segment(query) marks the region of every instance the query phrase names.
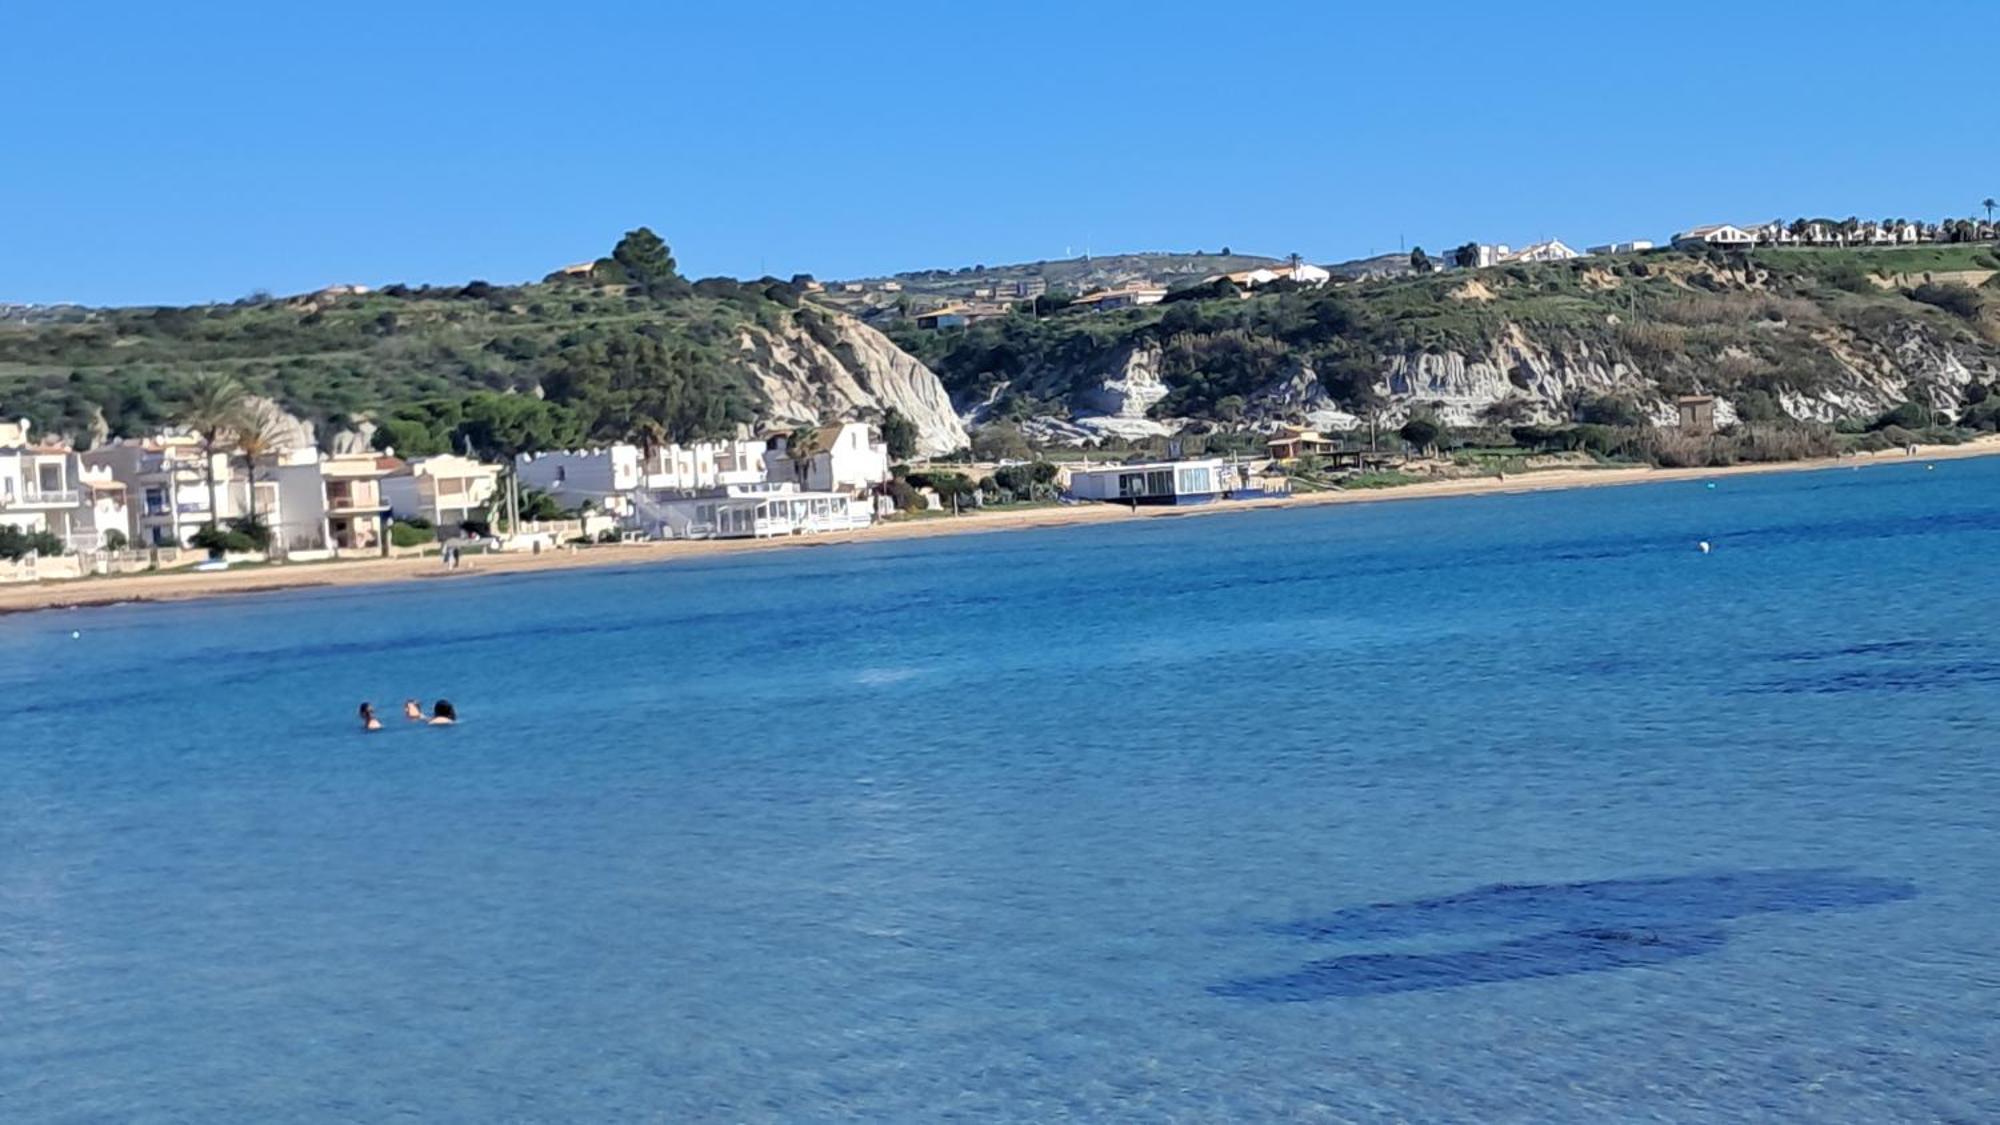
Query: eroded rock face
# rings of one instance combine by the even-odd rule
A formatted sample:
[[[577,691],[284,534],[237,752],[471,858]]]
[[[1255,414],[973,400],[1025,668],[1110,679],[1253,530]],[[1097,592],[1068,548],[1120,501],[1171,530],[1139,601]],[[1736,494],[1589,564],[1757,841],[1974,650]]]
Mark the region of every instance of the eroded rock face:
[[[754,326],[745,328],[740,338],[742,359],[756,387],[767,400],[766,420],[783,424],[827,423],[844,420],[879,420],[891,407],[917,425],[919,455],[938,455],[966,447],[970,440],[941,382],[924,364],[902,351],[878,331],[848,317],[831,316],[831,338],[818,337],[799,325],[777,332]]]

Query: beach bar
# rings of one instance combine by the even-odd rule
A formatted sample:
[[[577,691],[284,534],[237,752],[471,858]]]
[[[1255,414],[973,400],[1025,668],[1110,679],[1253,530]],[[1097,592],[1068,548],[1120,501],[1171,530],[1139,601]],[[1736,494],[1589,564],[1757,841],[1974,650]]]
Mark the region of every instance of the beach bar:
[[[1081,500],[1162,505],[1181,505],[1203,503],[1223,497],[1236,487],[1236,471],[1219,459],[1205,459],[1116,465],[1070,469],[1069,486],[1071,495]]]

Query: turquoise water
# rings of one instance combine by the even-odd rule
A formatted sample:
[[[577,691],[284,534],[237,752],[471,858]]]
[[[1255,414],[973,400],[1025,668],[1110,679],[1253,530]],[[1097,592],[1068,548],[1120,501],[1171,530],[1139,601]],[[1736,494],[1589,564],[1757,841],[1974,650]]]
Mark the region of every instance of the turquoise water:
[[[2000,459],[1524,496],[1218,515],[1063,530],[791,551],[708,562],[0,618],[0,1117],[12,1121],[1098,1119],[1979,1121],[2000,1118],[1995,706],[2000,700]],[[410,728],[392,715],[401,698],[444,694],[465,718],[457,729]],[[392,716],[380,735],[353,729],[360,699]]]

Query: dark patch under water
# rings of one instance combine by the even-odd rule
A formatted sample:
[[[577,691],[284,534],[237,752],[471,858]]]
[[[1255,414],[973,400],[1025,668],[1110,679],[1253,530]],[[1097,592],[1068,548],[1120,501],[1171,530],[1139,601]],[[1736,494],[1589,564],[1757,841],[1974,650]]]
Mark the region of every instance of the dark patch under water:
[[[1465,948],[1444,951],[1356,953],[1314,962],[1294,971],[1231,981],[1211,988],[1216,995],[1281,1003],[1421,991],[1656,965],[1715,952],[1728,938],[1716,924],[1755,914],[1804,914],[1858,908],[1912,898],[1918,891],[1910,881],[1811,869],[1732,872],[1535,885],[1492,885],[1453,895],[1353,907],[1272,927],[1276,933],[1320,941],[1389,940],[1493,931],[1538,931]]]

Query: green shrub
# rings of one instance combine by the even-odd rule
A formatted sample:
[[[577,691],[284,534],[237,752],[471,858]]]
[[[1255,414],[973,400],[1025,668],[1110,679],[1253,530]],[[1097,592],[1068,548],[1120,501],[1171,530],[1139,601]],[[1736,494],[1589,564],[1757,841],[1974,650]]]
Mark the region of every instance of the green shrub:
[[[1908,431],[1925,429],[1933,423],[1933,413],[1929,407],[1914,401],[1906,401],[1881,415],[1872,423],[1871,428],[1878,430],[1886,430],[1893,427]]]
[[[209,551],[212,556],[230,553],[252,553],[259,549],[256,541],[243,532],[233,528],[225,529],[209,522],[189,538],[191,546]]]
[[[413,521],[397,521],[390,526],[390,540],[392,545],[399,548],[405,548],[418,546],[436,541],[436,530],[428,525],[420,527]]]
[[[103,541],[104,549],[112,551],[122,551],[128,548],[129,542],[127,535],[122,530],[112,529],[105,534]]]
[[[14,526],[0,526],[0,558],[17,561],[31,553],[46,557],[60,556],[66,552],[60,538],[45,530],[29,532]]]

